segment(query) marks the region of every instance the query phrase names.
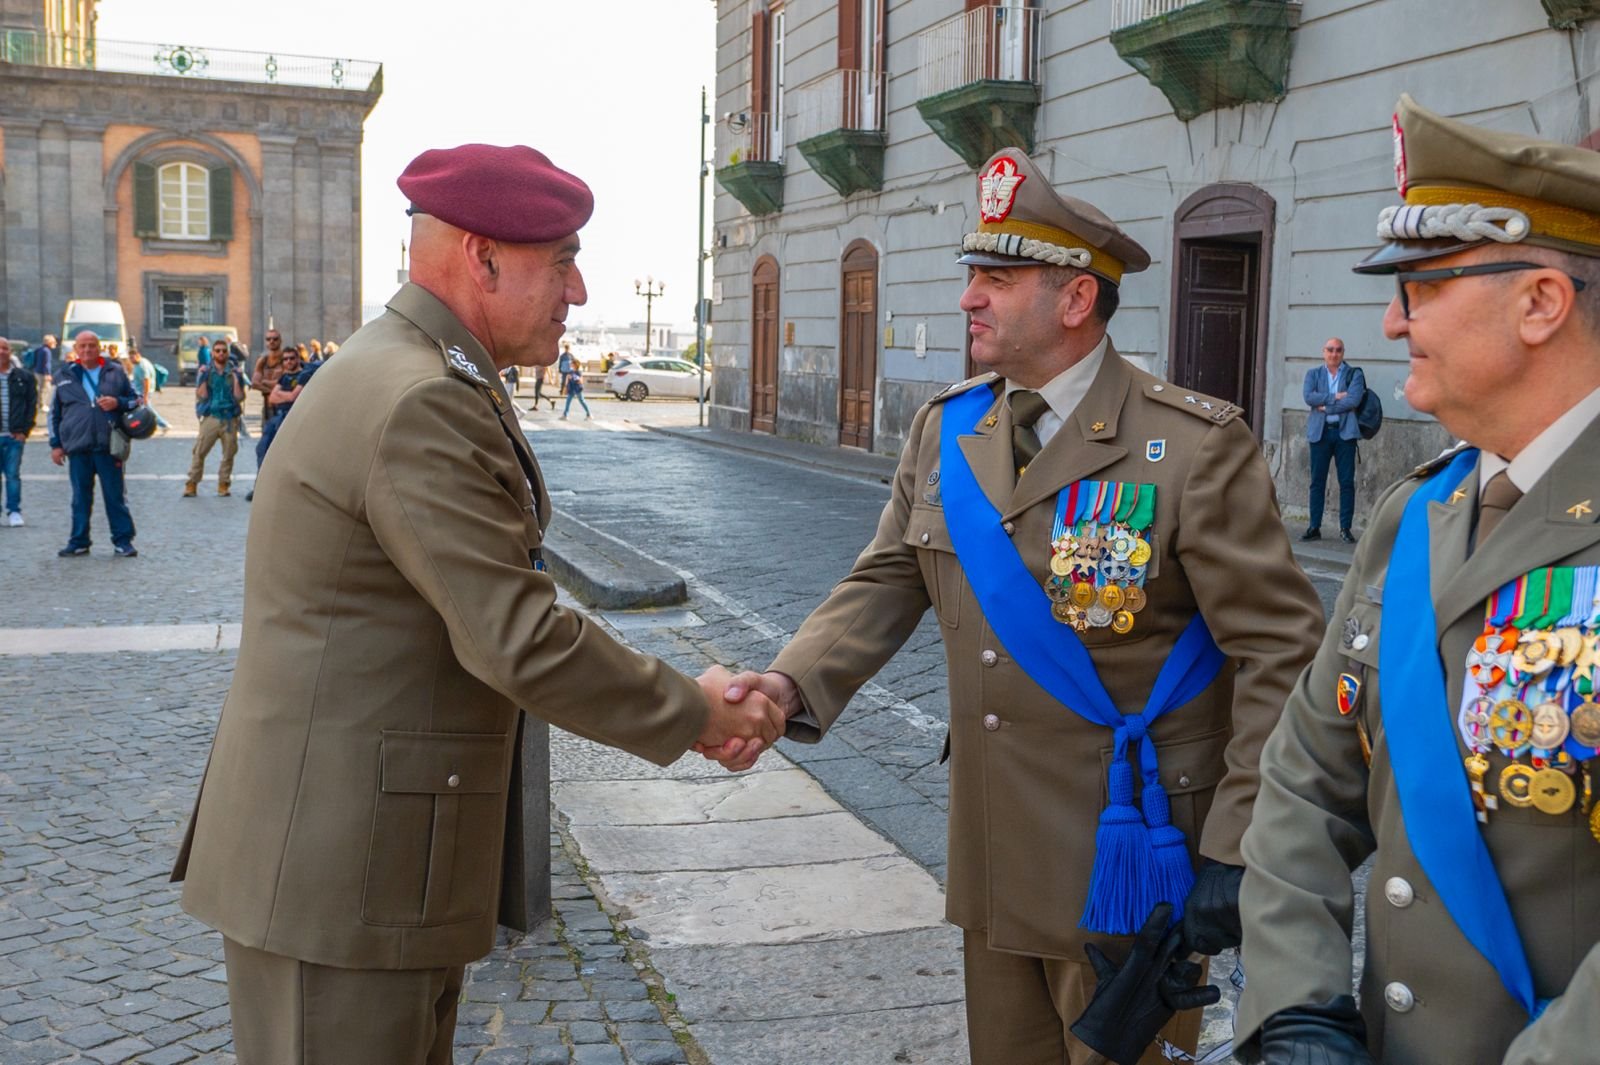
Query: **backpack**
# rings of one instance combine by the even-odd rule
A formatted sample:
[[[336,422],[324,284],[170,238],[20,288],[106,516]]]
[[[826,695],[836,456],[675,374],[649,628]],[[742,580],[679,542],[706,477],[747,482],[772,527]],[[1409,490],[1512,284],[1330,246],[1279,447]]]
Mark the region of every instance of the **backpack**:
[[[1382,426],[1383,416],[1381,401],[1375,391],[1369,387],[1364,392],[1361,400],[1355,412],[1360,435],[1363,440],[1370,440],[1376,435]]]

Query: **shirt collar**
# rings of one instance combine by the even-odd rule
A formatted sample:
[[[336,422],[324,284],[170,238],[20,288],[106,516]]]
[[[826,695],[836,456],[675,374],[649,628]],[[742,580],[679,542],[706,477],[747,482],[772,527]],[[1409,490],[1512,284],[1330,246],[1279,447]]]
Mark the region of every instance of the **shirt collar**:
[[[1508,477],[1519,490],[1526,493],[1542,478],[1578,437],[1600,414],[1600,388],[1597,388],[1559,417],[1541,432],[1509,462],[1500,455],[1484,451],[1480,461],[1480,490],[1494,476],[1503,470],[1508,471]]]
[[[1046,401],[1051,413],[1064,420],[1072,414],[1084,397],[1098,374],[1109,346],[1109,336],[1105,335],[1086,356],[1054,377],[1037,391]],[[1022,386],[1008,379],[1005,388],[1007,399],[1012,392],[1024,390]]]

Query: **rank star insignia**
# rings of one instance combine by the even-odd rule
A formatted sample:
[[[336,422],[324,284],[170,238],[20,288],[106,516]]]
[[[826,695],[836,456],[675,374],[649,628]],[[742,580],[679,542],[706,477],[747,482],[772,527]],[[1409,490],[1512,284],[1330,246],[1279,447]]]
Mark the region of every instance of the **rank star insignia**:
[[[1447,500],[1452,505],[1461,501],[1466,497],[1467,492],[1463,489],[1457,488]]]
[[[980,179],[980,214],[982,221],[993,223],[1004,221],[1011,211],[1016,193],[1021,183],[1026,180],[1026,176],[1019,173],[1016,161],[1003,156],[996,161]]]
[[[1568,508],[1566,512],[1576,518],[1580,518],[1593,513],[1591,505],[1592,500],[1586,499]]]
[[[1185,402],[1188,404],[1196,404],[1198,401],[1196,397],[1192,395],[1185,395]]]
[[[992,414],[985,418],[983,423],[985,427],[993,428],[998,422],[998,416],[993,414]]]
[[[1091,424],[1091,431],[1098,433],[1105,430],[1106,423],[1102,421],[1097,421]]]
[[[1203,402],[1199,405],[1201,405],[1202,409],[1208,411],[1213,409],[1214,405],[1209,402]]]
[[[473,361],[458,346],[451,346],[447,351],[451,364],[458,370],[480,383],[488,384],[486,379]]]

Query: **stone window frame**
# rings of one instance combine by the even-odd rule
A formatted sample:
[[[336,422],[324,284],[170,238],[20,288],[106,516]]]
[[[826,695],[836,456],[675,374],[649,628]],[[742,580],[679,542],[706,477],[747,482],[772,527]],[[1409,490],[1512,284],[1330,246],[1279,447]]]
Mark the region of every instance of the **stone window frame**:
[[[211,213],[209,169],[189,160],[174,160],[156,166],[158,227],[161,231],[160,240],[190,242],[211,241]],[[190,203],[191,184],[201,188],[200,198],[203,208],[203,222],[198,233],[189,234],[190,218],[196,207]],[[176,172],[180,203],[175,218],[169,211],[165,196],[168,174]],[[168,232],[169,228],[175,228],[178,232]]]
[[[157,210],[159,219],[159,182],[161,169],[174,163],[189,163],[207,171],[224,166],[232,173],[236,172],[235,162],[215,152],[189,145],[164,144],[139,154],[132,162],[149,165],[155,169],[157,178]],[[228,257],[228,240],[212,238],[206,239],[159,237],[141,237],[141,252],[146,255],[181,254],[221,258]],[[215,228],[208,214],[208,232],[213,232]]]
[[[145,333],[152,340],[177,341],[178,329],[170,329],[162,327],[160,293],[162,288],[177,287],[208,287],[212,289],[216,322],[202,324],[229,324],[227,317],[228,276],[224,274],[188,275],[158,271],[146,271],[143,275],[143,286],[145,294]]]

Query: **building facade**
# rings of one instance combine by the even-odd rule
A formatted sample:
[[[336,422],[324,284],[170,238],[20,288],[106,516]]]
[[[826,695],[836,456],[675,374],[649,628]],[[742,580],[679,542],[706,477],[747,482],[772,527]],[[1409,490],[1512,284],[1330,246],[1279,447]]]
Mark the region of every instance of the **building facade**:
[[[1025,149],[1060,191],[1099,205],[1152,253],[1152,268],[1126,278],[1110,332],[1119,349],[1155,373],[1239,404],[1269,458],[1286,511],[1304,510],[1308,477],[1302,380],[1329,336],[1340,336],[1386,407],[1384,431],[1361,451],[1362,499],[1448,443],[1442,428],[1404,403],[1407,349],[1384,339],[1380,322],[1394,282],[1350,274],[1349,266],[1374,245],[1378,211],[1396,201],[1391,113],[1401,91],[1442,114],[1573,143],[1587,143],[1600,121],[1590,87],[1600,56],[1600,3],[1580,0],[945,0],[718,0],[713,302],[717,323],[714,425],[897,453],[920,403],[972,371],[959,299],[966,273],[953,262],[962,235],[976,228],[975,168],[1001,146]]]
[[[0,286],[0,333],[32,340],[60,331],[66,301],[79,297],[120,301],[130,335],[150,357],[171,365],[178,328],[187,323],[229,323],[257,351],[269,319],[291,339],[344,338],[360,324],[360,151],[364,121],[381,94],[381,67],[374,63],[169,45],[138,45],[95,38],[94,0],[0,0]]]

